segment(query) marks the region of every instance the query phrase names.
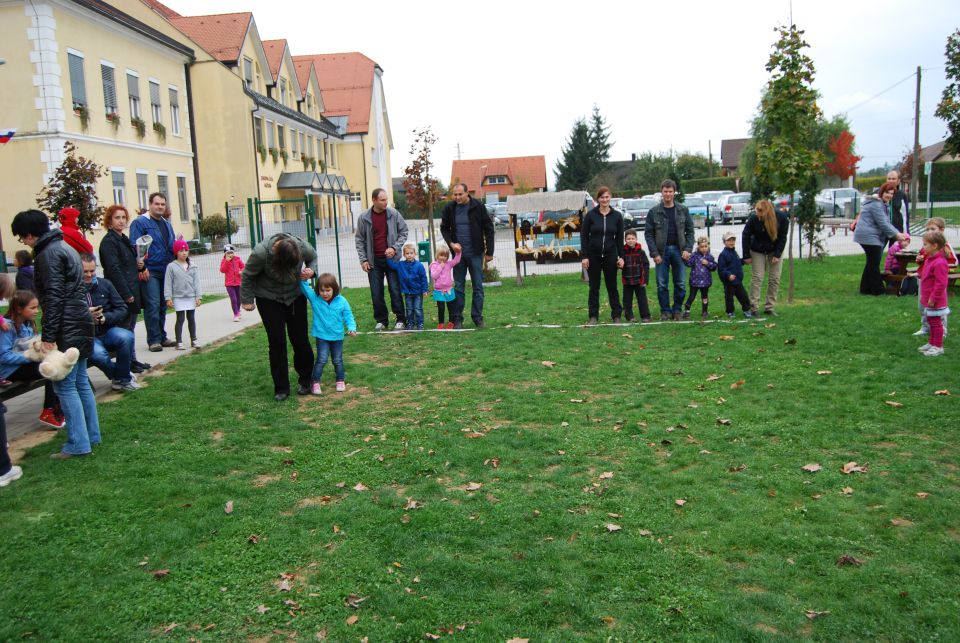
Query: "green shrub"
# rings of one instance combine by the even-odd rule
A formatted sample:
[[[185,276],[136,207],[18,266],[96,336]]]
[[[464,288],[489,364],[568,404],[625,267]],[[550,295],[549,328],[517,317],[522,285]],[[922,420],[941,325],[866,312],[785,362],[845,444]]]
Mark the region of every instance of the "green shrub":
[[[690,194],[694,192],[704,191],[727,190],[737,191],[736,181],[736,177],[716,177],[686,180],[684,186],[686,193]]]

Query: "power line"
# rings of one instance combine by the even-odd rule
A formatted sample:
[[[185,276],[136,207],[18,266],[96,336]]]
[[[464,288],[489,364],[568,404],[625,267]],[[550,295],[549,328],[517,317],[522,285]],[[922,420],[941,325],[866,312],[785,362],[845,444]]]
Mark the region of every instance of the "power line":
[[[912,78],[916,75],[916,71],[912,73],[889,87],[874,95],[857,104],[853,107],[847,110],[846,110],[847,114],[872,101],[895,88],[901,84]]]

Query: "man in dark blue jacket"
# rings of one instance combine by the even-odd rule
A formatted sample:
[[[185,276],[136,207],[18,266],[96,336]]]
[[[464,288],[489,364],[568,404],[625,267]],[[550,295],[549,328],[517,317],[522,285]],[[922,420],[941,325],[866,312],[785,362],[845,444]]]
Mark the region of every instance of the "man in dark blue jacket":
[[[471,310],[471,317],[477,328],[484,328],[483,311],[484,296],[483,279],[483,261],[492,261],[494,250],[494,229],[492,220],[485,206],[478,200],[470,196],[466,184],[458,183],[452,189],[453,200],[443,208],[440,230],[443,238],[453,253],[462,255],[460,261],[453,270],[455,297],[455,304],[451,313],[451,320],[456,328],[462,328],[465,305],[465,287],[466,275],[469,270],[473,292]]]
[[[133,350],[135,338],[133,332],[123,326],[128,317],[128,308],[116,289],[108,279],[96,277],[96,258],[91,254],[85,253],[80,255],[88,305],[95,323],[95,333],[92,354],[88,364],[98,367],[112,381],[112,389],[129,391],[141,388],[131,373],[131,354]],[[110,359],[110,352],[115,352],[116,361]]]
[[[130,238],[134,242],[143,235],[149,235],[152,240],[145,262],[146,268],[149,272],[149,280],[143,283],[142,295],[147,341],[150,352],[160,352],[162,348],[175,346],[176,342],[167,338],[165,330],[166,306],[163,298],[165,273],[168,264],[176,258],[173,249],[175,236],[172,226],[163,216],[166,209],[166,196],[159,192],[149,195],[149,211],[147,215],[142,215],[130,224]]]

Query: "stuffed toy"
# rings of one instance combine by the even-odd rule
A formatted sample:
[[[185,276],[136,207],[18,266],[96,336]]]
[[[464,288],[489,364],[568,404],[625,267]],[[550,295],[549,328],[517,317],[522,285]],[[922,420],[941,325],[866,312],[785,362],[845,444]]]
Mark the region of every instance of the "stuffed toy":
[[[79,211],[73,208],[67,207],[59,211],[59,218],[60,228],[66,243],[72,247],[79,253],[93,253],[93,247],[91,243],[87,241],[77,225],[77,221],[79,216]]]
[[[78,348],[70,347],[64,352],[54,349],[48,352],[44,353],[42,349],[42,339],[38,336],[34,336],[29,342],[23,353],[26,358],[39,363],[40,374],[45,378],[52,381],[61,381],[67,376],[77,362],[80,354]]]

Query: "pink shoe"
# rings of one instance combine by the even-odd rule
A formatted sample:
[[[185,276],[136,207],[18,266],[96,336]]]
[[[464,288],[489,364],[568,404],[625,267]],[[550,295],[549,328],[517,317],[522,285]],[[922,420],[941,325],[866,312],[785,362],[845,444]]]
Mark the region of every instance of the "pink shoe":
[[[241,317],[239,313],[235,315],[233,321],[235,322],[239,322]]]
[[[343,381],[337,381],[336,384],[336,391],[339,392],[344,392],[345,390],[345,382]]]
[[[321,395],[321,386],[319,382],[315,382],[311,384],[311,389],[310,391],[312,395]]]

